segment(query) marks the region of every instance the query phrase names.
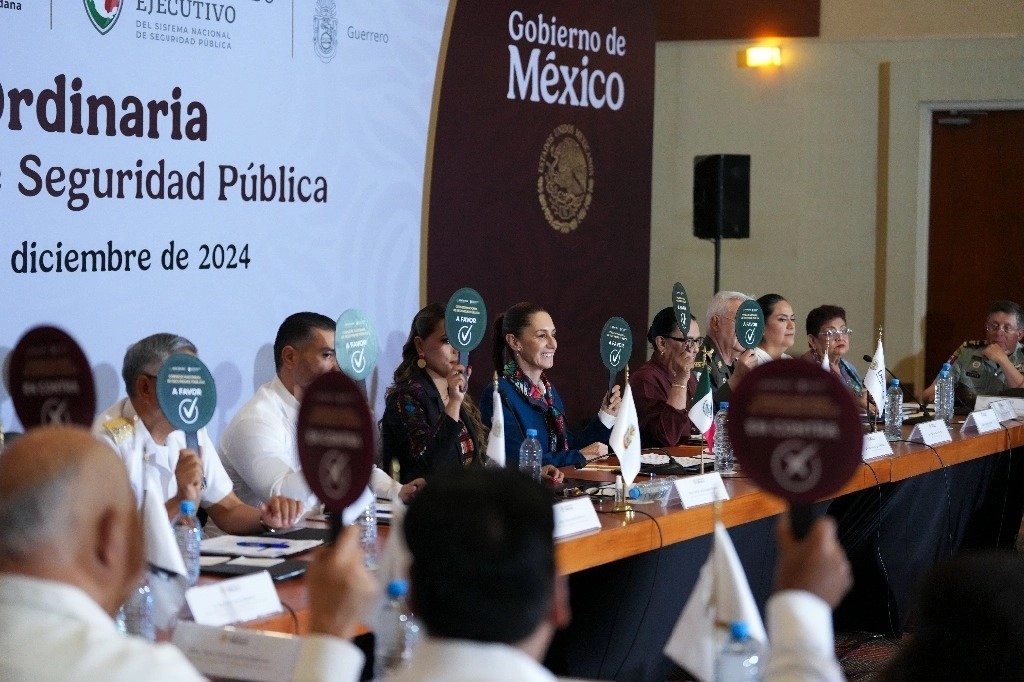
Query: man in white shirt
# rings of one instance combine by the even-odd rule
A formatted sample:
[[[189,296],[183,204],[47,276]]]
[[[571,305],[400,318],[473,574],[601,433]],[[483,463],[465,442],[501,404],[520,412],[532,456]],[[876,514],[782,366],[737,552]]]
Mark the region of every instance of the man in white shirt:
[[[0,679],[5,682],[74,680],[198,680],[203,678],[178,649],[169,644],[155,644],[119,633],[111,616],[136,586],[144,570],[141,521],[124,467],[106,444],[78,427],[47,427],[30,431],[0,455]],[[304,638],[292,680],[357,680],[364,656],[347,639],[354,635],[377,591],[376,581],[363,567],[354,526],[336,544],[320,552],[312,562],[307,578],[311,602],[311,634]]]
[[[292,527],[301,516],[302,502],[285,496],[268,497],[256,505],[245,504],[238,497],[205,428],[198,432],[199,452],[187,448],[183,431],[176,430],[161,410],[157,396],[157,375],[166,358],[179,353],[197,355],[196,346],[183,337],[161,332],[145,338],[127,348],[122,373],[128,396],[104,411],[94,422],[93,432],[108,442],[122,458],[137,499],[141,503],[146,477],[158,479],[170,519],[177,515],[182,500],[190,499],[205,510],[220,529],[228,533],[245,534]]]
[[[279,494],[303,501],[307,511],[315,508],[319,502],[306,483],[298,456],[296,433],[298,411],[304,392],[313,381],[324,373],[338,370],[335,347],[335,322],[326,316],[311,312],[300,312],[289,316],[279,327],[274,345],[276,376],[257,390],[255,394],[235,415],[221,437],[221,454],[225,469],[233,482],[235,491],[242,501],[255,507]],[[403,487],[375,466],[369,486],[378,497],[392,499],[397,495],[406,501],[423,483],[422,478]]]
[[[462,469],[431,482],[409,505],[403,527],[412,562],[409,571],[411,608],[424,624],[427,635],[414,651],[409,667],[387,682],[411,682],[415,680],[549,682],[556,677],[540,664],[556,629],[569,624],[568,580],[556,572],[553,537],[554,523],[550,491],[507,469]],[[817,520],[804,540],[795,539],[784,516],[778,528],[779,556],[776,591],[766,607],[773,650],[765,669],[764,680],[838,682],[844,678],[833,652],[831,610],[851,586],[850,567],[836,537],[834,520],[827,518]]]

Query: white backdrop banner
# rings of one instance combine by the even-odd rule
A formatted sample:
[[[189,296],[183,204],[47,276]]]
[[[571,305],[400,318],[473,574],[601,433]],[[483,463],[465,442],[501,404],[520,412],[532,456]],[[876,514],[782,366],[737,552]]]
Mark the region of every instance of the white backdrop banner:
[[[219,406],[211,426],[215,436],[273,370],[272,345],[278,324],[290,313],[310,309],[335,318],[349,307],[362,308],[376,325],[382,348],[378,370],[366,381],[378,414],[413,313],[418,309],[423,176],[432,97],[447,9],[446,0],[408,2],[401,0],[20,0],[0,0],[0,315],[0,360],[28,328],[44,323],[59,325],[79,341],[95,369],[100,410],[125,393],[119,370],[126,346],[151,333],[168,330],[191,338],[217,379]],[[0,417],[8,430],[19,427],[5,387],[0,394]]]

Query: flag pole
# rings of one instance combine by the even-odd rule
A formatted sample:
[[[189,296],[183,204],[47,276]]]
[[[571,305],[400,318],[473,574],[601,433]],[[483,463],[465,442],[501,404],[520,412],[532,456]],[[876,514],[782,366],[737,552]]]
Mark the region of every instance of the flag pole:
[[[628,502],[628,492],[624,477],[620,475],[615,479],[620,486],[616,496],[617,499],[615,509],[616,512],[625,512],[627,519],[633,516],[633,508]],[[627,362],[624,369],[624,375],[625,385],[628,385],[629,377],[629,366]],[[621,474],[621,459],[620,462],[619,460]],[[610,391],[609,393],[609,401],[610,399]],[[618,459],[618,452],[616,454]]]

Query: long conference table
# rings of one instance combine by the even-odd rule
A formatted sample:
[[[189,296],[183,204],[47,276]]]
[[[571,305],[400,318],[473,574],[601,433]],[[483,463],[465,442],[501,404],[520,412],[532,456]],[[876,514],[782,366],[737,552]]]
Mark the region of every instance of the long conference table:
[[[837,517],[840,537],[854,570],[855,587],[836,611],[836,627],[900,635],[912,620],[912,593],[921,576],[941,558],[965,549],[1013,546],[1024,508],[1024,462],[1014,450],[1024,445],[1024,421],[1012,421],[996,432],[961,436],[958,423],[951,426],[952,442],[932,447],[904,441],[893,443],[894,455],[865,461],[833,499],[820,501],[818,508]],[[573,624],[557,634],[545,663],[557,674],[596,679],[637,680],[665,679],[674,666],[660,653],[710,551],[715,514],[712,504],[684,510],[676,503],[664,509],[660,504],[635,505],[635,513],[615,512],[613,502],[597,502],[602,529],[556,542],[557,569],[570,577]],[[760,608],[771,594],[776,553],[774,537],[775,517],[787,508],[782,500],[761,490],[740,474],[724,481],[730,498],[721,507],[721,520],[729,530]],[[307,632],[310,606],[302,578],[277,585],[286,613],[245,624],[249,627],[284,632]],[[567,477],[607,479],[612,473],[567,470]],[[686,447],[664,451],[670,454],[693,454]]]

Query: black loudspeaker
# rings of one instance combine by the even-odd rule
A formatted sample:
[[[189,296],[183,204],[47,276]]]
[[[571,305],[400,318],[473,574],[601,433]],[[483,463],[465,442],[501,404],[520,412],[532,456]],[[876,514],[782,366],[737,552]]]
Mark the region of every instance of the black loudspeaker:
[[[694,157],[693,222],[695,236],[702,239],[729,238],[749,238],[750,155],[719,154]]]

